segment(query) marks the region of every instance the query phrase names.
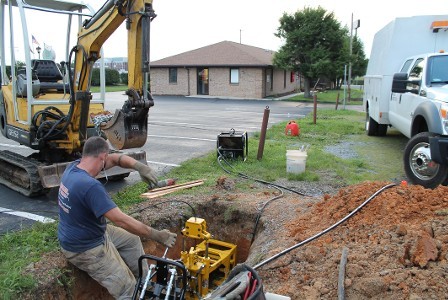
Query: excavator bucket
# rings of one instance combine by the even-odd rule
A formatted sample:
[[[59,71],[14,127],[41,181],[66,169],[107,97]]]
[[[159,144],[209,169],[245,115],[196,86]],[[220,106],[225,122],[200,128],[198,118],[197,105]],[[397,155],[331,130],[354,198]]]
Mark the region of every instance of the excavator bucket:
[[[146,143],[147,137],[148,113],[147,115],[148,109],[138,109],[134,111],[125,112],[124,110],[116,110],[114,115],[108,122],[101,126],[101,130],[102,130],[113,147],[118,150],[141,147]]]
[[[51,188],[59,186],[62,176],[66,168],[71,162],[65,162],[44,166],[40,166],[37,168],[40,179],[40,182],[43,188]],[[130,172],[135,171],[131,169],[127,169],[115,166],[106,171],[102,171],[98,174],[96,178],[119,178],[120,176],[123,178],[128,176]],[[138,151],[132,152],[123,153],[129,156],[142,163],[147,164],[146,155],[146,151]],[[20,192],[24,194],[21,190]]]

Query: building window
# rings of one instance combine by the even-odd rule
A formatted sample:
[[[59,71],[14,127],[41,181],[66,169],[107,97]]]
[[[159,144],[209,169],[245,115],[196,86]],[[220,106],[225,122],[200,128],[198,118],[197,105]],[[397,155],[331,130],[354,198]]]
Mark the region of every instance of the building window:
[[[266,72],[266,80],[267,86],[271,92],[273,89],[273,69],[267,69]]]
[[[177,68],[169,68],[169,83],[172,84],[176,84],[177,82]]]
[[[295,81],[295,72],[291,71],[290,76],[290,83],[296,82]]]
[[[231,68],[230,71],[230,84],[238,84],[239,82],[239,69],[237,68]]]

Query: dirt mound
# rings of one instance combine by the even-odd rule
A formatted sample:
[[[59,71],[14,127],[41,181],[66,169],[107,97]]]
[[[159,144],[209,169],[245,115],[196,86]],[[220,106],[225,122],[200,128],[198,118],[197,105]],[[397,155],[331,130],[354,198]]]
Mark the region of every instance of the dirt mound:
[[[448,293],[447,281],[448,273],[447,253],[448,245],[448,187],[440,187],[433,190],[425,189],[420,186],[395,186],[381,192],[351,218],[326,234],[308,244],[294,250],[268,265],[261,267],[259,272],[264,281],[265,289],[281,294],[289,295],[293,299],[336,299],[338,290],[338,280],[344,282],[346,299],[444,299]],[[373,182],[352,186],[342,189],[334,196],[327,195],[308,212],[301,213],[302,207],[296,207],[296,216],[285,224],[283,236],[284,241],[276,240],[277,245],[282,244],[291,246],[309,238],[331,226],[355,210],[372,195],[387,183]],[[345,276],[338,278],[341,254],[345,247],[348,259],[345,269]]]

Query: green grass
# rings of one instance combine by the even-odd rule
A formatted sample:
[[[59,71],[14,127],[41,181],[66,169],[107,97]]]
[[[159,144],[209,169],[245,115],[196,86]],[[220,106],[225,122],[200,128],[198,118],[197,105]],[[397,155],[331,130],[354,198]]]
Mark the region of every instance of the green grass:
[[[325,103],[336,104],[336,100],[338,99],[338,93],[339,95],[339,105],[343,105],[344,94],[344,90],[343,89],[339,90],[328,90],[321,92],[317,92],[317,99],[318,103]],[[351,89],[351,101],[348,101],[348,91],[346,91],[346,105],[362,105],[363,90],[355,89]],[[288,99],[290,101],[313,102],[313,98],[308,98],[304,97],[303,93]]]
[[[58,249],[59,245],[56,235],[56,224],[45,224],[37,223],[30,229],[12,233],[8,233],[0,238],[0,299],[17,299],[15,296],[22,291],[34,287],[36,283],[32,275],[26,273],[25,268],[30,264],[39,261],[43,253],[49,252]]]
[[[249,137],[249,153],[247,161],[233,161],[230,166],[224,165],[226,169],[242,173],[265,181],[290,180],[290,186],[294,186],[294,181],[321,182],[334,182],[347,185],[369,180],[393,180],[403,178],[402,151],[407,138],[393,131],[384,137],[369,137],[365,135],[364,128],[365,114],[353,111],[352,110],[318,110],[316,125],[311,114],[302,119],[296,120],[300,128],[300,137],[286,136],[284,132],[287,121],[277,124],[268,129],[262,160],[256,160],[259,143],[259,133]],[[38,225],[29,230],[3,235],[0,239],[0,298],[11,299],[12,295],[35,285],[34,279],[24,274],[25,267],[30,263],[38,260],[42,253],[57,249],[56,226],[52,225]],[[218,163],[216,150],[203,156],[187,161],[164,176],[166,178],[178,178],[178,182],[184,182],[205,179],[204,185],[181,192],[192,194],[199,193],[204,194],[217,192],[213,188],[220,176],[238,176],[227,174]],[[303,145],[309,145],[305,173],[295,175],[286,173],[286,149],[298,149]],[[139,195],[146,191],[146,184],[140,183],[126,188],[114,195],[114,200],[125,211],[131,210],[132,205],[144,201]],[[352,151],[356,156],[349,158],[341,158],[328,151],[327,147],[338,147]],[[242,191],[254,192],[252,180],[237,180],[236,187]]]

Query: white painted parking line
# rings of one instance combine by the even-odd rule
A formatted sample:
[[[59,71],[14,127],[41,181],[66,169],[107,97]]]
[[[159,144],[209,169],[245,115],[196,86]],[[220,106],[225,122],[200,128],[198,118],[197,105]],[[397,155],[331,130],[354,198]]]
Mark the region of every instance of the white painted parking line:
[[[162,121],[158,120],[154,121],[154,120],[149,122],[149,125],[158,126],[162,126],[166,124],[173,125],[175,125],[179,127],[183,127],[200,130],[211,131],[218,131],[222,130],[222,126],[211,126],[204,124],[187,123],[177,122]],[[247,124],[241,125],[237,124],[232,127],[238,128],[251,129],[255,130],[259,129],[259,126],[247,126]]]
[[[16,145],[8,144],[0,143],[0,146],[3,147],[18,148],[30,149],[29,147],[21,145]]]
[[[147,161],[147,163],[155,164],[159,165],[163,165],[175,167],[179,167],[181,165],[176,164],[166,163],[151,161]]]
[[[46,217],[30,213],[18,211],[0,207],[0,213],[3,213],[17,216],[29,219],[43,223],[51,223],[55,222],[55,220],[51,218]]]
[[[196,140],[205,141],[216,142],[216,139],[207,139],[201,138],[187,137],[175,136],[171,136],[153,135],[146,135],[149,137],[163,138],[170,139],[179,139]]]

